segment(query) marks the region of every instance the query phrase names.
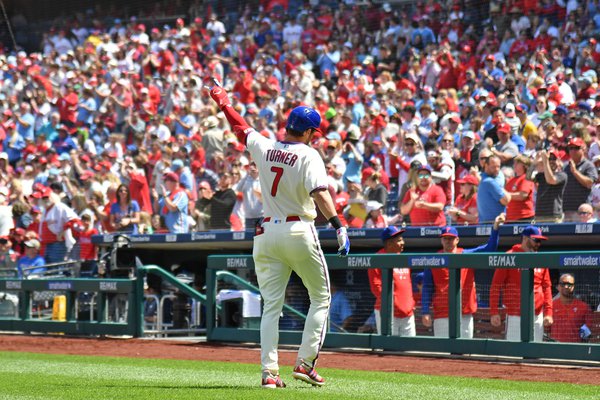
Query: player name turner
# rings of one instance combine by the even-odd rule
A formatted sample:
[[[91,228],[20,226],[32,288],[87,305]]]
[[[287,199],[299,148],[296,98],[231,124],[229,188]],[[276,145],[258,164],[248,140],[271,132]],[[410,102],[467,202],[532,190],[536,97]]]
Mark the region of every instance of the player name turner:
[[[298,159],[298,157],[296,154],[289,152],[280,150],[276,150],[268,149],[265,157],[267,162],[273,162],[282,163],[293,167]]]

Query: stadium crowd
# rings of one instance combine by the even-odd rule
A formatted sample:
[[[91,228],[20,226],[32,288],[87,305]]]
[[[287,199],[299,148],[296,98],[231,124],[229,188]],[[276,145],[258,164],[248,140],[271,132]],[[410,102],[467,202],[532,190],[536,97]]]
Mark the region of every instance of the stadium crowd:
[[[340,217],[350,227],[382,228],[395,224],[432,225],[492,223],[501,212],[507,213],[507,222],[595,222],[600,203],[600,154],[597,64],[600,60],[600,4],[596,1],[489,1],[489,10],[472,1],[418,1],[402,7],[367,3],[269,0],[260,1],[260,7],[240,2],[194,1],[188,10],[153,8],[153,17],[182,13],[187,16],[162,27],[135,18],[72,18],[50,29],[37,51],[0,54],[0,172],[0,246],[7,242],[4,258],[17,259],[26,246],[37,249],[47,262],[60,261],[75,242],[80,244],[81,259],[96,258],[89,236],[100,232],[175,233],[213,229],[250,230],[262,215],[259,175],[243,144],[239,143],[205,90],[216,77],[231,94],[234,107],[264,136],[281,140],[287,113],[299,103],[315,107],[323,117],[320,136],[311,144],[324,158]]]

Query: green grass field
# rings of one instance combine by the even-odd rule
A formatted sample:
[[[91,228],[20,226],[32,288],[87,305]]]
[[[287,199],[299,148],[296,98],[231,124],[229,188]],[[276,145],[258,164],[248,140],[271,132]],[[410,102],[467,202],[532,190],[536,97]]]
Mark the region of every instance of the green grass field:
[[[257,365],[227,363],[154,359],[103,357],[93,357],[6,352],[0,352],[0,399],[85,399],[89,400],[104,399],[132,400],[137,399],[289,399],[404,399],[417,400],[450,399],[454,400],[473,399],[544,399],[600,399],[600,386],[590,386],[550,383],[536,383],[417,375],[397,373],[372,372],[331,369],[323,369],[319,371],[327,380],[327,385],[321,388],[314,388],[291,378],[291,368],[284,368],[281,372],[288,386],[284,389],[268,390],[260,388],[260,375]]]

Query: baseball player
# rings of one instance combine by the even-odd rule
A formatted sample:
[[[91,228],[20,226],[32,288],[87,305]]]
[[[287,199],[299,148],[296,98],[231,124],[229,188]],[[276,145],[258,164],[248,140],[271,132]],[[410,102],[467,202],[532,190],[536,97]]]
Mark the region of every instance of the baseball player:
[[[394,316],[392,322],[392,335],[399,336],[415,336],[416,332],[414,316],[413,312],[415,304],[413,293],[411,278],[411,271],[407,268],[393,268],[393,290]],[[377,254],[400,254],[404,248],[404,240],[402,234],[406,231],[395,226],[389,226],[383,230],[381,236],[384,246]],[[377,331],[381,335],[381,296],[382,288],[381,269],[369,268],[368,274],[371,291],[376,299],[374,308]]]
[[[449,337],[448,305],[449,273],[448,268],[433,268],[424,270],[422,301],[422,322],[427,327],[431,327],[432,323],[429,305],[433,305],[434,317],[433,323],[434,337]],[[474,326],[473,315],[477,310],[477,303],[474,276],[474,270],[470,268],[462,268],[460,281],[461,287],[461,317],[460,338],[472,338]],[[490,237],[487,244],[471,249],[458,248],[459,238],[456,229],[449,226],[442,228],[441,240],[442,248],[439,253],[463,254],[481,252],[495,252],[499,242],[499,227],[505,220],[505,214],[501,214],[496,217]]]
[[[264,303],[261,325],[261,347],[262,387],[267,388],[286,387],[279,375],[278,354],[278,324],[285,296],[285,291],[291,272],[296,272],[308,291],[310,303],[293,377],[320,387],[326,382],[314,369],[325,335],[331,296],[327,266],[318,239],[318,235],[313,222],[316,216],[315,203],[336,230],[340,257],[348,254],[350,245],[347,233],[336,214],[334,203],[328,191],[328,181],[324,163],[318,152],[308,145],[319,128],[321,121],[320,115],[312,108],[301,106],[294,108],[289,115],[286,126],[286,135],[283,141],[275,141],[264,137],[251,127],[246,122],[233,108],[226,92],[218,85],[209,92],[224,114],[240,142],[245,144],[258,168],[264,208],[264,217],[261,228],[254,239],[253,255],[258,282]]]
[[[497,269],[494,273],[490,289],[490,308],[491,324],[496,327],[501,326],[501,319],[498,309],[501,289],[503,292],[503,302],[506,307],[507,314],[506,331],[506,340],[521,341],[520,330],[521,269]],[[553,320],[553,314],[552,291],[549,270],[545,268],[535,268],[533,281],[534,299],[534,341],[539,342],[543,340],[544,327],[552,326]],[[507,253],[530,252],[538,252],[542,242],[548,238],[543,236],[539,227],[527,226],[522,233],[522,242],[513,246]]]

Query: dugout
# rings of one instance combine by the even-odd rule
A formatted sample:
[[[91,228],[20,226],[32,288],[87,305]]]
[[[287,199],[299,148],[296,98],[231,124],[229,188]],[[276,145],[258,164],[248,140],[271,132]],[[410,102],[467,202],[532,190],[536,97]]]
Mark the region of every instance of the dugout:
[[[176,235],[172,234],[142,235],[131,236],[130,247],[119,250],[119,258],[130,260],[137,256],[143,264],[155,264],[174,274],[185,272],[194,273],[193,286],[201,290],[206,284],[206,273],[207,257],[211,255],[251,255],[253,232],[210,231]],[[600,224],[586,224],[564,223],[538,225],[549,239],[542,247],[542,251],[574,251],[595,250],[600,247]],[[333,276],[355,311],[349,326],[349,331],[356,331],[369,317],[373,308],[374,299],[370,291],[366,268],[354,268],[344,271],[335,271]],[[562,272],[573,272],[577,283],[577,294],[595,310],[600,303],[600,267],[584,270],[554,269],[550,271],[554,284]],[[407,227],[405,234],[405,252],[418,253],[436,253],[440,248],[440,227]],[[380,229],[352,229],[348,231],[351,239],[351,254],[375,253],[381,248]],[[462,247],[472,247],[483,244],[487,241],[491,230],[491,226],[459,226],[458,230]],[[521,241],[521,232],[525,225],[505,225],[500,228],[500,246],[498,251],[506,251],[513,245]],[[488,291],[494,270],[476,270],[476,280],[478,287],[478,305],[483,309],[489,306]],[[292,276],[289,300],[300,311],[308,308],[306,302],[298,299],[306,299],[303,286]],[[320,230],[319,235],[325,254],[334,254],[338,248],[334,230]],[[98,235],[92,241],[107,250],[112,244],[112,235]],[[300,325],[297,320],[284,314],[282,328],[297,329]],[[241,268],[236,272],[251,283],[256,284],[254,275]],[[413,278],[423,269],[412,268]],[[150,275],[149,279],[159,279]]]

